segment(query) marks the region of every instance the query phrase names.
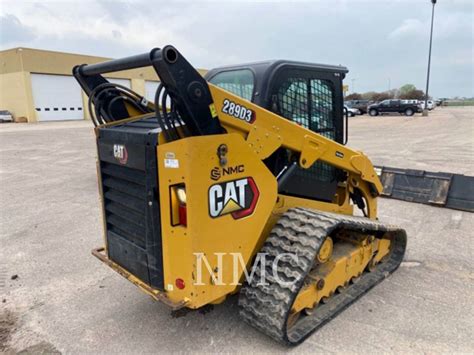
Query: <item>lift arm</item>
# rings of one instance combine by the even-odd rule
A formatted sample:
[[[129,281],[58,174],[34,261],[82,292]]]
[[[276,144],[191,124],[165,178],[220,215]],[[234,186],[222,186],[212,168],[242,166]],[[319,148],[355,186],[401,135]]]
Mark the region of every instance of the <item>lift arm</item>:
[[[376,196],[382,192],[383,187],[370,160],[362,153],[351,149],[267,110],[253,103],[239,97],[212,84],[208,83],[214,103],[215,112],[218,116],[222,126],[229,132],[237,132],[244,136],[250,146],[261,159],[267,158],[276,150],[281,147],[286,148],[299,154],[298,165],[303,168],[310,168],[318,159],[338,168],[342,169],[368,183],[371,187],[371,195]]]
[[[262,160],[268,157],[280,147],[286,148],[299,155],[298,165],[303,168],[310,168],[318,159],[347,172],[351,186],[358,187],[359,182],[366,182],[369,187],[368,192],[373,197],[380,195],[383,188],[371,162],[363,153],[353,150],[322,136],[240,97],[207,82],[201,76],[173,46],[166,46],[162,49],[155,48],[149,53],[97,64],[77,66],[73,71],[74,75],[88,95],[92,95],[97,88],[107,82],[100,74],[148,66],[153,66],[172,101],[171,107],[172,113],[186,124],[190,135],[221,134],[225,131],[241,134],[253,150]],[[161,128],[169,129],[170,124],[167,120]],[[158,100],[155,100],[155,111],[159,111]],[[114,92],[107,93],[113,96]],[[117,117],[122,119],[127,117]]]

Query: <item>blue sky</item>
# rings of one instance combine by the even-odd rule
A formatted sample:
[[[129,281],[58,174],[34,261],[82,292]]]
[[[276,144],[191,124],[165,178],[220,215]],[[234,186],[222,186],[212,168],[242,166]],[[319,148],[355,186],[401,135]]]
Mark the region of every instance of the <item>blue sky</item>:
[[[145,52],[152,48],[173,44],[197,67],[207,68],[234,63],[270,59],[288,59],[321,63],[346,65],[350,71],[345,83],[355,86],[356,91],[381,91],[411,83],[424,90],[426,75],[431,4],[429,0],[380,0],[272,1],[108,1],[104,0],[62,1],[21,1],[0,0],[0,50],[15,47],[29,47],[111,57],[119,57]],[[438,0],[436,7],[430,92],[435,97],[474,96],[473,0]]]

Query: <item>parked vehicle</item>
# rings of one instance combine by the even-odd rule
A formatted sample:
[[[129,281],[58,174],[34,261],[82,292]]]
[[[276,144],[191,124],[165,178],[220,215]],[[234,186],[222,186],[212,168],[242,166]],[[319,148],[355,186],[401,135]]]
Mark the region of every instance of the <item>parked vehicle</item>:
[[[370,101],[368,100],[348,100],[350,101],[345,101],[345,104],[349,107],[359,109],[360,113],[360,114],[364,114],[368,112],[368,106],[370,103]]]
[[[432,100],[428,100],[426,101],[427,103],[427,107],[426,107],[428,110],[432,110],[434,109],[436,105],[434,101]],[[420,101],[420,103],[423,110],[425,108],[425,101]]]
[[[12,115],[9,111],[5,110],[0,110],[0,122],[11,122],[13,121],[13,117]]]
[[[421,107],[417,104],[413,103],[405,103],[404,100],[385,100],[379,103],[373,104],[368,107],[368,111],[370,116],[376,116],[380,114],[387,113],[397,113],[404,114],[407,116],[412,116],[414,113],[422,111]]]
[[[344,105],[344,108],[348,111],[348,115],[351,117],[353,117],[357,115],[360,115],[361,113],[361,111],[359,109],[347,106],[348,105]]]

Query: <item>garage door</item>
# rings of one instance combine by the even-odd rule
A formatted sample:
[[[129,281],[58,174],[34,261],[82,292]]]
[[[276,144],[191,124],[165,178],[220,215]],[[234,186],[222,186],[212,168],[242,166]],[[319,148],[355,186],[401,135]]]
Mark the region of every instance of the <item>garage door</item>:
[[[84,118],[83,110],[83,106],[80,86],[72,76],[37,74],[31,74],[32,93],[38,121],[45,121],[72,120],[80,120]]]
[[[131,88],[131,83],[129,79],[123,79],[107,78],[107,80],[111,83],[119,84],[120,85],[124,86],[128,88]]]
[[[159,83],[158,81],[145,81],[145,90],[146,96],[145,96],[148,101],[154,102],[156,90],[157,90]]]

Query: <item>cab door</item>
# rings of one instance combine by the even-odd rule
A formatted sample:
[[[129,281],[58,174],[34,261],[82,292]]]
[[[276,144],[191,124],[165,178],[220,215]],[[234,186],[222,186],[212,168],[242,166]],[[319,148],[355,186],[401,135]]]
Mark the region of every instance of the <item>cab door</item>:
[[[400,108],[400,100],[390,100],[390,102],[389,111],[395,113],[395,112],[399,112]]]
[[[281,116],[293,121],[300,125],[337,142],[344,144],[344,126],[342,88],[342,73],[302,68],[290,68],[284,67],[277,72],[270,84],[270,109]],[[339,173],[337,169],[323,162],[316,162],[311,168],[307,169],[298,168],[295,173],[291,176],[280,190],[281,193],[299,197],[331,202],[336,191]],[[289,153],[281,149],[270,158],[267,165],[272,166],[276,172],[288,163]]]

